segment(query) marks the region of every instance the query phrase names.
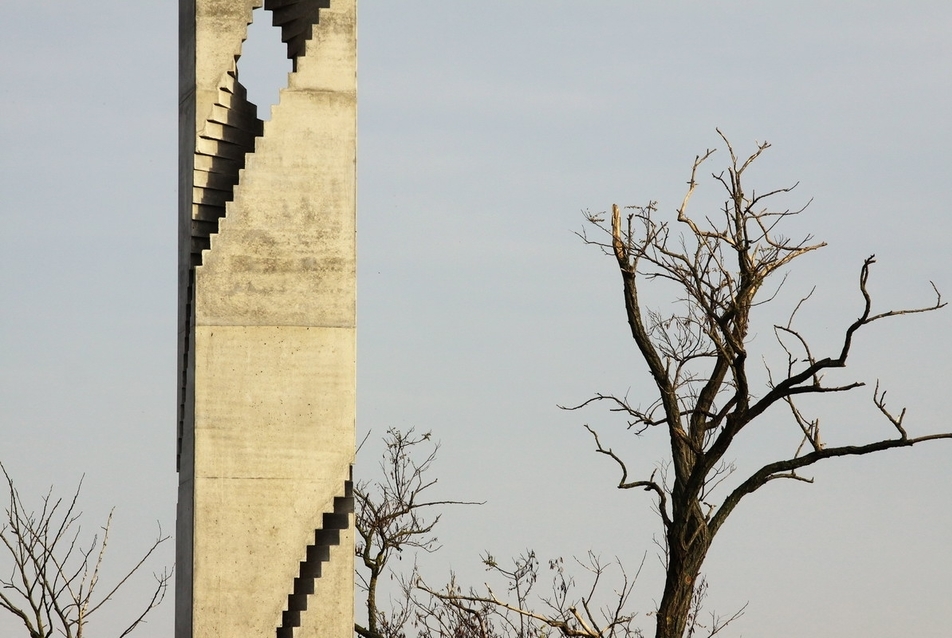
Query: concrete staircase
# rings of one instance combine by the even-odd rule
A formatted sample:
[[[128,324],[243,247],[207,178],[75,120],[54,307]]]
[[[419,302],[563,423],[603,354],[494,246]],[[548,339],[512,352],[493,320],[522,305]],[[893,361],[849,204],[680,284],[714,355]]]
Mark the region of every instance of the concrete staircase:
[[[340,532],[350,527],[350,516],[354,511],[353,483],[349,479],[345,484],[345,496],[334,498],[333,512],[323,514],[322,528],[315,530],[315,542],[306,548],[306,559],[300,563],[299,576],[294,579],[293,593],[289,595],[287,608],[282,614],[282,625],[276,630],[276,638],[293,638],[293,630],[301,625],[301,612],[307,610],[309,596],[315,592],[315,579],[321,577],[322,565],[330,560],[330,548],[340,544]]]
[[[219,220],[226,215],[226,202],[233,200],[235,187],[239,181],[241,170],[245,164],[247,155],[254,152],[256,138],[263,134],[263,121],[257,117],[257,107],[247,100],[247,91],[238,81],[236,68],[234,65],[220,82],[218,98],[196,142],[196,150],[194,158],[191,241],[192,267],[202,264],[202,251],[210,248],[210,236],[218,231]]]
[[[283,42],[287,43],[288,49],[288,58],[294,61],[295,71],[297,59],[304,51],[305,42],[312,37],[312,27],[319,22],[319,8],[330,8],[330,0],[265,0],[264,7],[273,12],[272,24],[281,28]]]
[[[263,121],[257,117],[257,107],[247,99],[247,91],[238,80],[236,64],[222,79],[219,86],[219,97],[197,140],[196,146],[193,189],[191,262],[193,267],[202,264],[202,251],[210,248],[210,236],[217,233],[219,220],[225,216],[225,204],[234,199],[234,191],[246,162],[246,155],[254,153],[256,138],[263,136]],[[331,0],[265,0],[264,7],[272,12],[272,24],[281,29],[283,42],[287,43],[289,59],[293,59],[295,71],[298,57],[303,54],[306,41],[312,37],[313,26],[319,22],[320,8],[329,8]]]
[[[184,347],[182,351],[181,378],[179,401],[177,448],[177,468],[180,468],[184,431],[192,323],[192,312],[194,289],[194,268],[202,264],[203,251],[210,248],[210,237],[218,232],[219,222],[226,214],[226,203],[234,199],[234,191],[248,155],[254,152],[256,139],[263,134],[263,122],[257,116],[257,107],[247,99],[247,92],[237,79],[237,65],[233,66],[220,80],[218,98],[197,139],[194,157],[190,238],[190,268],[186,294]]]

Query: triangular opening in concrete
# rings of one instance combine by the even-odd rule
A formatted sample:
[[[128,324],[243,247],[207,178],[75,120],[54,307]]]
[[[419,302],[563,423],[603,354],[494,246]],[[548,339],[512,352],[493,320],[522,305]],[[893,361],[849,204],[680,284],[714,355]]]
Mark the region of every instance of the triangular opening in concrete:
[[[278,102],[280,89],[285,88],[288,82],[288,75],[292,70],[292,62],[287,56],[287,46],[281,39],[281,29],[272,25],[272,13],[261,8],[256,8],[253,13],[253,21],[248,27],[247,39],[242,46],[241,56],[238,61],[238,79],[247,90],[249,101],[256,105],[258,117],[263,120],[271,120],[271,107]]]

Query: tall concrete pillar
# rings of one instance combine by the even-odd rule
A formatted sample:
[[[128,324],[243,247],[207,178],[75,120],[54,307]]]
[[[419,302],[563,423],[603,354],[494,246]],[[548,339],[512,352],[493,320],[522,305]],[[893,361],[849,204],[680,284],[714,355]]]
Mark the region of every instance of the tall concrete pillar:
[[[353,546],[350,472],[355,452],[355,202],[356,171],[356,0],[262,0],[225,0],[180,0],[180,173],[178,509],[176,579],[176,638],[350,637],[353,631]],[[294,67],[268,122],[261,122],[242,85],[237,63],[252,17],[279,25]]]

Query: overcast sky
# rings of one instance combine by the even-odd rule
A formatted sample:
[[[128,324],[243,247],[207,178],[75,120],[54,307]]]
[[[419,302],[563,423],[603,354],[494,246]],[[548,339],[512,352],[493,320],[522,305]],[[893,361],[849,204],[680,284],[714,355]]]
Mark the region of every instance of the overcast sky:
[[[752,346],[770,354],[770,327],[817,284],[801,325],[823,353],[862,307],[855,285],[863,257],[877,254],[871,287],[878,308],[929,303],[931,281],[952,296],[950,177],[952,138],[952,4],[945,2],[595,2],[460,0],[439,2],[360,0],[359,293],[358,431],[378,437],[390,426],[433,431],[443,443],[438,471],[442,496],[488,501],[485,506],[448,511],[441,524],[442,550],[423,564],[434,582],[454,568],[465,582],[481,583],[479,551],[505,557],[534,546],[542,557],[596,553],[635,565],[649,553],[632,604],[649,613],[663,583],[652,538],[661,529],[647,494],[614,491],[616,468],[596,454],[582,423],[590,423],[645,476],[664,455],[663,441],[624,433],[623,424],[598,408],[567,414],[556,408],[608,391],[651,402],[651,385],[629,337],[614,262],[578,240],[583,211],[656,200],[665,215],[679,203],[695,154],[717,146],[711,169],[724,166],[717,126],[745,153],[765,138],[774,144],[751,176],[758,190],[799,183],[789,206],[814,202],[789,229],[830,243],[792,272],[782,295],[757,317]],[[37,497],[52,484],[66,492],[84,475],[84,526],[91,534],[116,506],[111,556],[117,568],[145,549],[157,525],[174,530],[175,468],[177,9],[173,0],[35,0],[6,5],[0,35],[0,458],[27,497]],[[952,443],[947,441],[878,456],[830,462],[810,473],[816,484],[775,482],[745,501],[716,539],[707,566],[711,608],[725,614],[749,605],[727,636],[895,637],[945,638],[951,625]],[[881,381],[894,407],[908,406],[909,434],[948,429],[952,313],[946,311],[873,326],[858,338],[845,380]],[[892,435],[863,388],[852,397],[827,397],[808,406],[831,442],[859,442]],[[265,111],[285,78],[276,29],[253,29],[240,73]],[[793,425],[778,414],[742,443],[736,457],[742,471],[790,450]],[[171,636],[171,599],[137,636]],[[373,475],[378,448],[371,443],[358,465],[358,476]],[[719,195],[708,179],[698,192],[698,214]],[[123,601],[102,614],[112,624],[129,614]]]

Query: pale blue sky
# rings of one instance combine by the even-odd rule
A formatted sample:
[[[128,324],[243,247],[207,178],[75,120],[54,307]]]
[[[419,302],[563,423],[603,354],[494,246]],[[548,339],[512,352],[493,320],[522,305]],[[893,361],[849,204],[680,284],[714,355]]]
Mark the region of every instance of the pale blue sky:
[[[871,288],[882,306],[929,302],[929,279],[952,297],[949,197],[952,138],[952,5],[946,2],[519,2],[360,2],[359,307],[359,430],[381,434],[389,426],[430,429],[444,442],[439,470],[444,495],[489,501],[486,506],[449,512],[441,524],[444,549],[424,564],[433,581],[453,570],[480,583],[479,551],[505,556],[535,546],[543,556],[581,554],[589,549],[633,563],[650,554],[633,602],[646,612],[661,593],[651,536],[660,530],[646,494],[615,492],[615,468],[595,454],[581,423],[596,425],[647,474],[664,451],[660,441],[627,437],[613,418],[597,409],[565,415],[555,408],[602,391],[649,398],[650,385],[628,337],[614,262],[579,243],[580,210],[656,200],[667,213],[679,203],[694,154],[720,143],[713,129],[720,126],[743,152],[764,137],[774,144],[754,176],[766,188],[800,181],[790,205],[815,200],[795,227],[830,243],[790,276],[785,297],[766,309],[753,345],[769,347],[769,326],[816,283],[819,287],[802,325],[819,345],[835,343],[836,330],[858,314],[856,279],[863,257],[878,254]],[[176,2],[45,0],[6,7],[0,38],[0,456],[26,493],[72,485],[85,472],[88,530],[115,504],[114,558],[129,561],[159,522],[171,531],[175,521]],[[708,562],[712,606],[723,613],[750,604],[728,636],[894,637],[945,638],[951,625],[952,443],[819,466],[815,484],[772,484],[745,502],[720,534]],[[873,327],[857,341],[850,371],[855,379],[884,382],[893,406],[908,405],[907,429],[921,433],[952,427],[944,401],[950,379],[952,313],[946,312]],[[863,391],[813,405],[830,438],[889,436]],[[744,443],[743,453],[765,460],[788,449],[790,423],[778,418]],[[171,600],[139,635],[148,638],[171,635]],[[257,63],[249,54],[242,77],[251,85]],[[717,201],[711,186],[698,193],[698,206]],[[357,474],[373,471],[373,449]]]

